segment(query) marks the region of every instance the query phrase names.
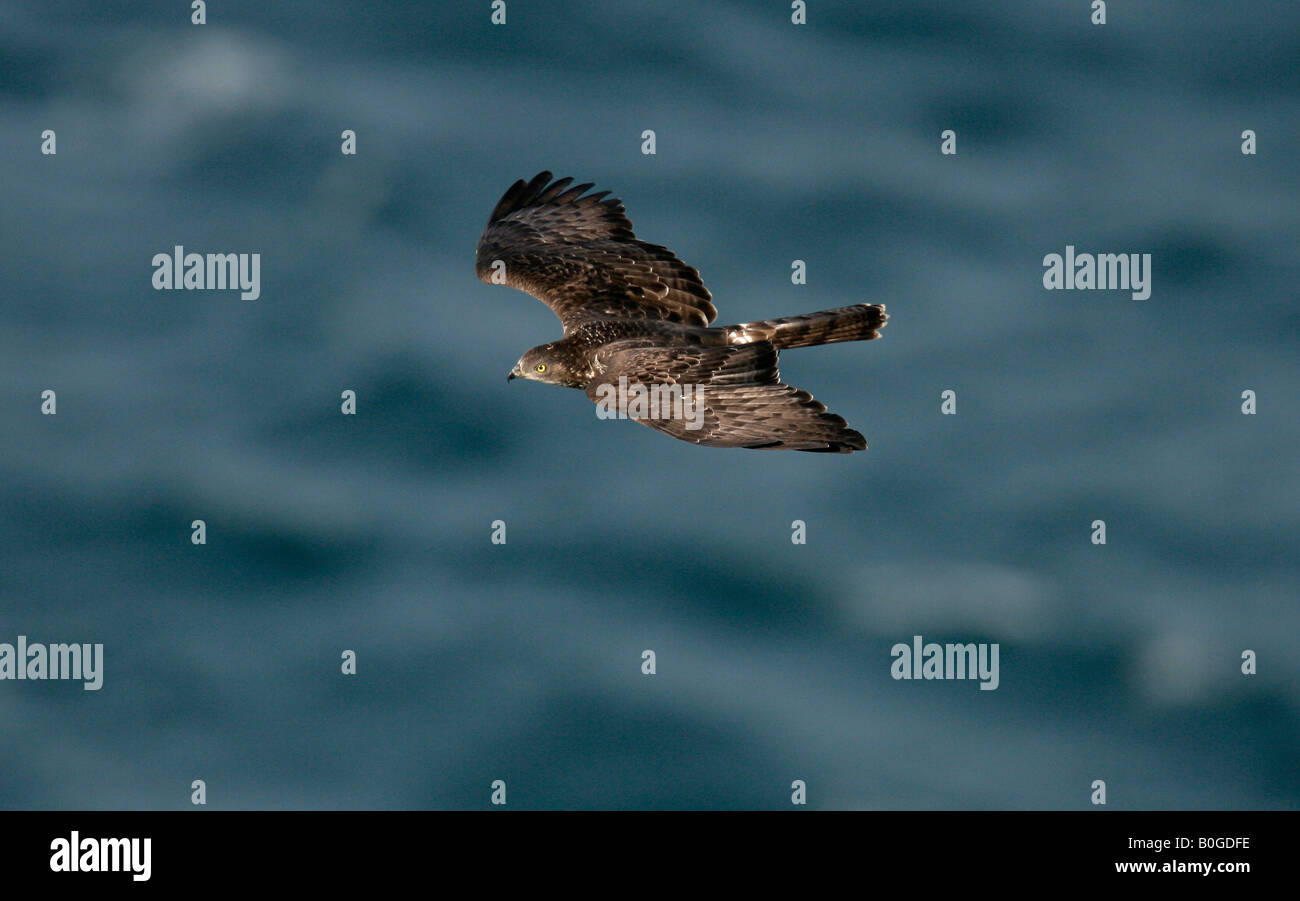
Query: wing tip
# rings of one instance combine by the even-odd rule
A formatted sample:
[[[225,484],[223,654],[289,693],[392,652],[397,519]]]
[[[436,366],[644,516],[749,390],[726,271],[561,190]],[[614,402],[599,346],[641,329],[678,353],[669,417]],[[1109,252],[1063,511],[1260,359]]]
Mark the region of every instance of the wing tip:
[[[852,429],[846,429],[842,435],[837,439],[828,440],[824,445],[813,447],[799,447],[794,449],[800,451],[818,453],[831,453],[848,454],[867,450],[867,444],[864,437]]]

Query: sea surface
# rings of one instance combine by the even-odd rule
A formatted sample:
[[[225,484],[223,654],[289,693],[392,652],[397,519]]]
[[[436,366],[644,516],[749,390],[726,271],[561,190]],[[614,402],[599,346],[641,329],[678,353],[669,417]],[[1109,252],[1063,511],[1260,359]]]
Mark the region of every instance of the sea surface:
[[[506,25],[492,26],[490,3],[220,2],[195,26],[186,2],[4,3],[0,18],[0,641],[103,643],[103,689],[62,681],[0,681],[0,808],[186,808],[200,778],[211,808],[487,808],[493,780],[505,780],[510,808],[788,808],[798,779],[812,808],[1086,809],[1099,779],[1112,809],[1300,807],[1299,415],[1300,7],[1286,2],[1110,4],[1107,25],[1092,25],[1088,3],[813,2],[801,27],[785,2],[509,3]],[[880,301],[892,317],[880,341],[785,352],[780,372],[864,432],[871,449],[851,456],[707,450],[596,415],[582,394],[504,378],[524,349],[559,337],[558,321],[535,299],[475,279],[475,241],[502,191],[544,168],[615,191],[642,236],[699,268],[725,323]],[[261,295],[152,289],[152,257],[174,249],[261,254]],[[1152,254],[1152,293],[1043,290],[1043,257],[1076,251]],[[1000,682],[893,680],[891,647],[924,640],[999,644]],[[356,416],[340,413],[343,390],[357,392]],[[940,413],[942,391],[956,391],[957,415]],[[339,152],[344,129],[356,131],[356,156]],[[44,390],[56,391],[57,414],[40,415]],[[56,132],[57,154],[40,154],[44,130]],[[805,261],[807,284],[791,284],[792,261]]]

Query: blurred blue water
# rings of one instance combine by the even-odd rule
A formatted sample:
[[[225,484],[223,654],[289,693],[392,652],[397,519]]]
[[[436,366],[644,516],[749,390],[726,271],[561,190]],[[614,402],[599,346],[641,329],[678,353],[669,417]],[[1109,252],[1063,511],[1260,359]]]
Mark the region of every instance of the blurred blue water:
[[[185,4],[109,2],[71,11],[14,1],[0,11],[0,640],[104,642],[105,688],[0,681],[0,807],[184,807],[197,777],[217,808],[485,807],[491,780],[506,779],[511,807],[787,807],[791,780],[807,780],[811,807],[1079,808],[1099,777],[1117,808],[1295,807],[1300,799],[1300,610],[1297,606],[1297,290],[1300,15],[1293,4],[1148,3],[1090,26],[1086,4],[815,3],[801,28],[780,4],[510,3],[506,27],[489,25],[489,4],[222,3],[196,28]],[[472,269],[476,237],[501,191],[544,167],[616,191],[644,239],[667,244],[702,272],[726,323],[870,301],[890,306],[883,341],[785,353],[781,371],[861,429],[872,448],[852,457],[703,450],[596,416],[581,394],[503,380],[521,351],[559,335],[551,312],[522,294],[478,283]],[[889,648],[913,636],[1001,643],[1001,687],[892,681]],[[262,253],[262,297],[151,290],[151,256],[173,247]],[[1042,290],[1042,257],[1065,247],[1154,255],[1153,296]],[[359,415],[339,415],[341,389],[358,391]],[[358,676],[339,675],[341,649],[358,651]],[[58,416],[38,415],[43,389],[58,390]],[[938,415],[943,389],[958,390],[958,416]],[[1259,653],[1259,675],[1239,674],[1242,649]],[[358,132],[358,156],[338,153],[343,128]],[[958,131],[957,157],[937,152],[945,128]],[[508,545],[488,543],[491,520],[508,522]],[[790,285],[792,259],[808,261],[808,285]],[[1259,415],[1238,412],[1244,388],[1259,393]],[[191,520],[208,522],[209,544],[189,544]],[[58,156],[38,153],[43,129],[57,131]],[[640,675],[642,649],[657,651],[658,675]],[[808,545],[790,544],[791,520],[808,522]],[[1258,156],[1238,151],[1245,128],[1259,133]],[[1105,548],[1087,540],[1096,518],[1109,525]],[[657,130],[658,155],[639,153],[645,128]]]

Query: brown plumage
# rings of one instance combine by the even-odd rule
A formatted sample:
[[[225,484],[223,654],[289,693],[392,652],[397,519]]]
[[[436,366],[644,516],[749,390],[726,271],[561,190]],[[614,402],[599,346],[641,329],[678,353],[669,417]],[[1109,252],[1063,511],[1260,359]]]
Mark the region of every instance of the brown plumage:
[[[598,404],[620,385],[686,387],[697,392],[699,408],[693,417],[664,415],[632,417],[678,439],[709,446],[849,453],[867,447],[864,438],[807,392],[782,383],[777,368],[778,349],[875,339],[888,319],[884,306],[867,304],[724,327],[710,327],[717,314],[697,271],[664,247],[638,240],[620,202],[603,192],[587,194],[591,183],[570,187],[572,178],[553,179],[544,171],[528,182],[517,181],[495,206],[477,247],[476,272],[481,280],[522,289],[546,303],[562,321],[565,338],[527,351],[509,375],[583,390]]]

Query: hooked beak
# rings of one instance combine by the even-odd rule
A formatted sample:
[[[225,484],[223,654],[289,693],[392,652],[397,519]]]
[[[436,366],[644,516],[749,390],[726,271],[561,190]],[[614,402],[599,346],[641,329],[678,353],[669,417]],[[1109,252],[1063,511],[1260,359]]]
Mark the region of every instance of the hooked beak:
[[[522,376],[522,372],[517,364],[507,376],[507,382],[514,379]]]

